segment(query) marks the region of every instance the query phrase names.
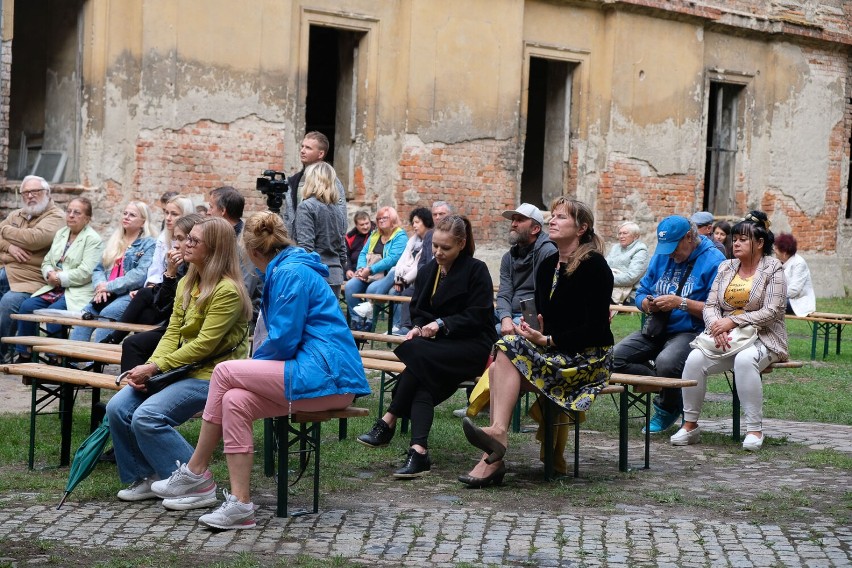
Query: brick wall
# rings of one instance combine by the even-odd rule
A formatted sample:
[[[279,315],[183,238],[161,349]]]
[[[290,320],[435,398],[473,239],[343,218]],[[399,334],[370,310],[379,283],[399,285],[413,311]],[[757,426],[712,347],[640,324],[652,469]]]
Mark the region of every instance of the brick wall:
[[[477,242],[503,240],[505,236],[505,224],[501,214],[504,210],[513,208],[519,191],[515,177],[518,166],[517,141],[477,140],[450,145],[440,144],[414,145],[404,146],[398,169],[399,173],[395,191],[400,216],[406,220],[412,209],[421,206],[429,207],[433,201],[442,200],[452,204],[457,212],[468,216],[474,228],[474,237]],[[367,204],[370,200],[369,193],[365,197]]]
[[[206,195],[211,189],[224,185],[232,185],[242,192],[246,199],[246,212],[266,209],[265,197],[254,189],[257,177],[266,169],[281,169],[284,161],[283,129],[277,125],[262,122],[256,118],[246,118],[227,124],[203,120],[177,130],[163,129],[142,131],[136,143],[136,167],[133,193],[149,203],[155,203],[165,191],[172,190],[191,195]]]
[[[12,45],[11,41],[4,41],[0,43],[0,178],[5,179],[8,166],[9,126],[10,94],[11,77]]]

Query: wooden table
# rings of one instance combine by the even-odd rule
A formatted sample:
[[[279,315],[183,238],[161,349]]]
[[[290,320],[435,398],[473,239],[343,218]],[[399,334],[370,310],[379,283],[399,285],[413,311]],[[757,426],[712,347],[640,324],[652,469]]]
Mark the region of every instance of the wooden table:
[[[411,297],[398,295],[382,294],[354,293],[353,297],[371,302],[374,306],[372,325],[373,329],[376,329],[376,325],[378,318],[382,311],[387,312],[388,326],[388,334],[392,334],[393,318],[394,311],[396,303],[411,303]]]
[[[808,323],[812,331],[811,360],[815,360],[818,337],[822,335],[824,339],[823,357],[825,360],[828,354],[830,338],[832,333],[836,333],[836,353],[838,356],[841,352],[841,346],[842,332],[845,325],[852,324],[852,314],[831,313],[823,312],[813,312],[805,316],[786,315],[786,319],[804,321]]]
[[[101,328],[134,333],[149,331],[155,329],[160,326],[153,325],[134,324],[121,322],[114,322],[96,319],[90,320],[85,320],[80,318],[41,315],[31,314],[12,314],[11,318],[15,320],[39,323],[42,324],[52,324],[64,326],[79,326],[97,328]]]

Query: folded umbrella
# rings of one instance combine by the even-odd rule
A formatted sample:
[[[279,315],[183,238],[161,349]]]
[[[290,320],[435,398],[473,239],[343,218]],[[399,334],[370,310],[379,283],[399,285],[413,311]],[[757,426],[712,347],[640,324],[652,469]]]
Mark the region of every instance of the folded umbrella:
[[[104,416],[100,426],[87,437],[75,453],[70,470],[69,475],[64,494],[57,508],[57,511],[62,506],[73,489],[91,473],[96,465],[110,436],[108,417]]]

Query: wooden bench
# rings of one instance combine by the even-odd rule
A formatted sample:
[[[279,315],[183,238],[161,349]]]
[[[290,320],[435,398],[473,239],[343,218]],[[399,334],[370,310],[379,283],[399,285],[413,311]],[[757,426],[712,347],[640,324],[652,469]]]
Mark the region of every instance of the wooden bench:
[[[411,297],[398,295],[382,294],[355,293],[353,297],[373,303],[372,329],[376,330],[376,325],[381,314],[386,312],[388,324],[388,333],[392,333],[393,317],[396,304],[407,303],[411,303]]]
[[[97,328],[102,328],[133,333],[148,331],[158,328],[158,325],[149,325],[107,321],[95,319],[91,320],[85,320],[81,318],[65,317],[49,315],[29,314],[12,314],[10,317],[15,320],[39,323],[40,324],[53,324],[68,327],[79,326]]]
[[[290,517],[288,491],[289,487],[290,455],[298,456],[300,471],[305,472],[312,453],[314,462],[313,473],[313,502],[312,513],[318,513],[319,493],[321,437],[321,423],[338,418],[342,423],[349,418],[369,416],[369,409],[350,406],[344,409],[318,412],[295,412],[291,415],[265,419],[264,424],[264,440],[265,448],[270,448],[277,453],[277,460],[274,458],[265,460],[265,475],[269,477],[274,476],[277,462],[277,498],[276,517]],[[308,511],[294,512],[292,516],[308,515]]]
[[[5,343],[29,346],[42,345],[59,345],[71,347],[94,348],[107,351],[113,351],[121,353],[123,347],[119,344],[96,343],[59,338],[40,336],[12,336],[10,337],[3,337],[1,341]]]
[[[366,342],[370,342],[371,345],[376,342],[384,342],[389,346],[394,345],[398,345],[406,341],[405,336],[401,336],[371,332],[352,330],[351,332],[356,342],[361,348]]]
[[[735,378],[735,374],[732,370],[724,374],[732,394],[732,439],[736,442],[741,441],[740,426],[740,400],[737,392]],[[761,378],[766,374],[770,373],[775,369],[780,369],[803,368],[803,362],[793,360],[789,360],[784,362],[778,362],[770,364],[767,368],[762,371]]]
[[[93,393],[92,400],[92,411],[99,400],[100,389],[118,390],[122,387],[115,384],[115,376],[39,363],[23,363],[0,365],[0,371],[5,374],[22,376],[24,384],[31,384],[32,391],[30,421],[30,442],[28,460],[28,468],[32,470],[34,466],[34,455],[36,428],[36,418],[38,414],[49,414],[41,411],[54,400],[58,400],[61,426],[60,466],[69,466],[73,415],[76,392],[79,388],[91,388]],[[97,427],[93,413],[91,427],[92,431]],[[39,396],[40,391],[45,394]]]
[[[638,417],[643,418],[645,423],[644,446],[644,469],[650,469],[650,438],[651,396],[665,388],[679,388],[696,386],[698,381],[684,379],[612,373],[609,383],[626,387],[621,393],[619,407],[619,470],[625,472],[629,470],[628,457],[628,421],[630,417],[630,409],[634,408],[639,411]]]
[[[819,335],[824,338],[823,359],[827,357],[829,348],[830,337],[832,333],[836,333],[836,354],[840,356],[841,350],[841,346],[842,332],[845,325],[852,324],[852,314],[833,313],[823,312],[813,312],[805,316],[785,315],[786,319],[793,320],[804,321],[808,323],[812,331],[811,354],[811,360],[816,360],[816,348]]]

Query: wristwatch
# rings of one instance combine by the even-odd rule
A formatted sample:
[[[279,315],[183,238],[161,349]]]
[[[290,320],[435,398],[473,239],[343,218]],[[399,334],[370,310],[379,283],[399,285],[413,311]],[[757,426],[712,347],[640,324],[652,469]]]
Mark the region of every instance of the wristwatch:
[[[682,311],[686,311],[688,310],[687,299],[686,297],[682,297],[681,300],[680,306],[679,306]]]
[[[443,332],[446,335],[447,331],[444,321],[440,318],[436,318],[435,322],[438,326],[438,328],[439,332]]]

